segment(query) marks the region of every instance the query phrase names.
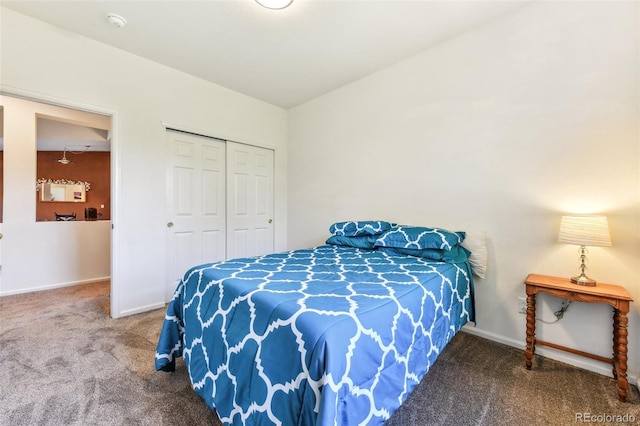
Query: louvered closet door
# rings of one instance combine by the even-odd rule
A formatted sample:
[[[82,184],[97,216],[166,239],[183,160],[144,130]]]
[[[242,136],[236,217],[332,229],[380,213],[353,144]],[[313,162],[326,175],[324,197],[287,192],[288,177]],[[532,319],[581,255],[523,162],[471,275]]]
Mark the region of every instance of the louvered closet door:
[[[183,274],[191,267],[203,263],[223,260],[226,256],[226,243],[225,220],[226,207],[225,194],[226,145],[224,141],[171,131],[167,131],[167,139],[170,146],[171,158],[169,169],[167,173],[167,197],[169,217],[167,223],[168,247],[166,297],[169,300]]]
[[[227,141],[227,258],[231,258],[262,255],[274,252],[274,225],[273,221],[274,179],[274,151],[269,149],[255,147]]]

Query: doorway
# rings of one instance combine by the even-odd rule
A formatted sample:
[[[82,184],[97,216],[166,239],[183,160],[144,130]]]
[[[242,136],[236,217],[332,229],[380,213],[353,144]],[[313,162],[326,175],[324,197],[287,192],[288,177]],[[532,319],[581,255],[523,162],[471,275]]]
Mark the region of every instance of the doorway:
[[[38,181],[39,144],[46,143],[54,144],[55,140],[43,141],[38,136],[38,121],[42,119],[53,121],[63,126],[78,126],[96,129],[106,135],[111,131],[112,117],[108,115],[4,95],[0,96],[0,104],[3,109],[3,160],[4,181],[12,183],[3,187],[2,241],[3,267],[0,295],[8,295],[63,287],[111,279],[111,269],[113,250],[110,220],[85,221],[84,214],[77,215],[76,221],[56,221],[54,215],[48,220],[36,221],[37,203],[48,203],[40,197]],[[105,185],[109,195],[113,190],[109,176],[105,181],[94,180],[86,194],[86,199],[58,202],[57,206],[68,209],[88,206],[93,201],[91,189]],[[91,142],[69,139],[62,135],[59,139],[62,148],[51,155],[63,157],[65,145],[78,144],[85,146]],[[55,162],[61,166],[49,180],[72,180],[66,164]],[[111,170],[113,161],[111,159],[107,167]]]

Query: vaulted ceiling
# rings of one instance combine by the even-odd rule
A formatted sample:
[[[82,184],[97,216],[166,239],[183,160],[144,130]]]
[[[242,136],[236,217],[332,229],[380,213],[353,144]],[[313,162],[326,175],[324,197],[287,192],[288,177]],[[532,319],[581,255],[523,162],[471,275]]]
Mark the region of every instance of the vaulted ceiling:
[[[284,108],[291,108],[379,70],[453,37],[527,5],[527,1],[389,0],[295,0],[290,6],[281,10],[266,9],[252,0],[160,1],[119,1],[115,0],[67,1],[48,0],[44,1],[3,0],[1,5],[37,19],[154,61]],[[127,20],[125,27],[117,28],[105,19],[108,13],[116,13]]]

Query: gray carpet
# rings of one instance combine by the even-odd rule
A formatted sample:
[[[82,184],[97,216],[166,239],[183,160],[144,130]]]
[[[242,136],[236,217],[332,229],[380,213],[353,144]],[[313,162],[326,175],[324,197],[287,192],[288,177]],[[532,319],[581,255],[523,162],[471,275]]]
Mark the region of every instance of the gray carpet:
[[[191,389],[186,369],[180,360],[174,373],[155,372],[153,359],[164,310],[159,310],[119,319],[109,318],[109,283],[99,283],[30,294],[0,297],[0,425],[221,425],[216,416]],[[533,372],[525,370],[523,351],[499,344],[465,333],[459,333],[443,352],[434,366],[402,407],[387,422],[388,426],[423,425],[576,425],[576,415],[607,416],[633,416],[633,421],[625,424],[640,424],[640,399],[636,387],[632,388],[628,404],[617,401],[616,383],[613,379],[536,356]]]

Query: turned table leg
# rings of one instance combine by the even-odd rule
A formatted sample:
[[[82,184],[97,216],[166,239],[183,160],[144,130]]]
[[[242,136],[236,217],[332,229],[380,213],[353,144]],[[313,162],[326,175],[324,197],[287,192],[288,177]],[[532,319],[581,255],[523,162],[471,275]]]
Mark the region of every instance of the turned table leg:
[[[625,402],[627,397],[628,384],[627,375],[627,353],[628,319],[626,313],[621,311],[618,309],[614,309],[613,320],[613,361],[614,365],[613,370],[614,378],[617,378],[618,390],[618,396],[620,401]]]
[[[612,373],[614,378],[617,379],[618,373],[617,367],[618,359],[618,346],[619,332],[618,319],[619,311],[614,308],[613,311],[613,356],[612,361],[613,369]]]
[[[527,369],[530,370],[532,366],[532,360],[535,349],[535,317],[536,303],[535,294],[527,295],[526,330],[526,347],[525,354],[526,360],[525,364]]]

